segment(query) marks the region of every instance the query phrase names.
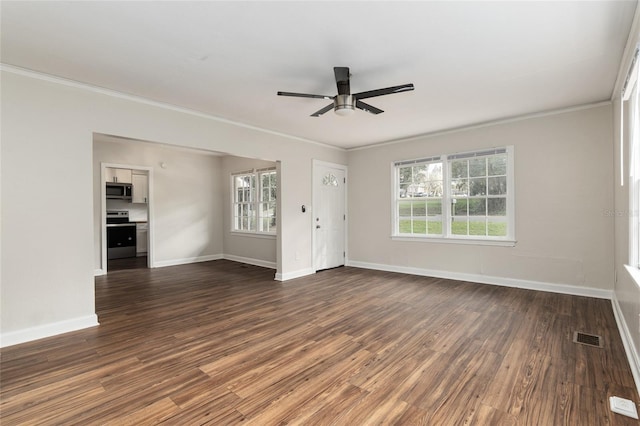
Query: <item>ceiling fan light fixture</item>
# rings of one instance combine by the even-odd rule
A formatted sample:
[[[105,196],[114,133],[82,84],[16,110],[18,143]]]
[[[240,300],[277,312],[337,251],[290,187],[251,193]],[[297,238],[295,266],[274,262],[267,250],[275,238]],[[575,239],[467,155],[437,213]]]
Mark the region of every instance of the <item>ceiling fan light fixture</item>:
[[[311,117],[319,117],[333,109],[336,115],[343,116],[351,115],[357,109],[376,115],[384,112],[383,110],[362,101],[364,99],[408,91],[414,90],[414,85],[410,83],[402,85],[356,93],[352,95],[350,89],[350,73],[348,67],[334,67],[334,72],[338,93],[336,96],[289,92],[277,92],[277,96],[288,96],[304,98],[327,99],[331,99],[334,101],[312,114]]]
[[[334,110],[335,114],[341,116],[347,116],[352,114],[355,110],[354,100],[352,95],[336,95],[334,102],[335,103]]]

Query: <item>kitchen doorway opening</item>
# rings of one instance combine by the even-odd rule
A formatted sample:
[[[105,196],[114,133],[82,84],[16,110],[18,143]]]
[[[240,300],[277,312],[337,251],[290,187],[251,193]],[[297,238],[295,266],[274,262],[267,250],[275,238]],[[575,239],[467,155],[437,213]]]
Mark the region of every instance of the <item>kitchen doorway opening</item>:
[[[101,162],[101,186],[102,190],[101,227],[102,232],[101,257],[101,268],[105,274],[111,271],[147,268],[152,267],[153,251],[152,237],[153,197],[153,171],[151,167],[138,165]]]
[[[127,269],[140,267],[140,259],[131,255],[130,248],[111,250],[115,253],[129,250],[128,261],[109,257],[109,239],[107,235],[107,217],[112,204],[116,203],[113,223],[136,221],[133,210],[129,219],[118,218],[119,210],[125,210],[137,194],[136,171],[146,172],[148,180],[148,197],[147,266],[152,269],[183,264],[225,259],[274,269],[274,279],[280,271],[281,234],[277,217],[264,218],[259,215],[280,212],[279,180],[281,163],[277,160],[244,157],[222,152],[185,147],[94,132],[93,150],[95,194],[94,207],[95,275],[103,275],[117,268]],[[269,185],[262,188],[260,193],[269,192],[269,204],[266,209],[264,203],[239,209],[233,198],[235,192],[233,188],[234,176],[245,171],[261,171],[276,169],[275,183],[269,174]],[[238,217],[250,216],[256,209],[261,231],[267,226],[267,232],[248,232],[252,229],[234,229]],[[110,182],[110,196],[114,198],[107,209],[106,187]],[[121,178],[122,169],[132,171]],[[118,237],[128,242],[130,234]],[[130,181],[132,186],[129,193],[127,187]],[[137,243],[145,240],[136,236]],[[277,197],[272,199],[274,189]]]

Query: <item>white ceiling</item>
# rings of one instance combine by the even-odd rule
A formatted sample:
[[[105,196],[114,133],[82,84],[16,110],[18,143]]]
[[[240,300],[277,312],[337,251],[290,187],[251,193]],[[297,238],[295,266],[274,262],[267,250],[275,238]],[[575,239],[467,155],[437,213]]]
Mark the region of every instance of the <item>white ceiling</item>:
[[[265,2],[1,2],[1,62],[194,110],[256,127],[345,148],[367,145],[509,117],[610,100],[637,3],[633,1],[537,2]],[[275,96],[280,91],[335,95],[334,66],[350,66],[352,93],[408,83],[415,84],[415,91],[368,99],[368,103],[386,111],[376,116],[361,111],[344,118],[330,112],[318,118],[308,117],[329,101]]]

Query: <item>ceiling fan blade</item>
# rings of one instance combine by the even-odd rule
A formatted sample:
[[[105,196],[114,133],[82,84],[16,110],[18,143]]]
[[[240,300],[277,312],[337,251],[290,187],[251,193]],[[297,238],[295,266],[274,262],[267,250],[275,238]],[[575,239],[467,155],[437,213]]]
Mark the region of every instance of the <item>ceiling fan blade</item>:
[[[356,108],[376,115],[385,112],[382,110],[377,108],[370,105],[359,100],[356,100]]]
[[[385,95],[404,92],[406,91],[410,91],[414,90],[414,84],[405,84],[403,85],[395,86],[386,88],[357,93],[352,96],[356,99],[363,99]]]
[[[349,78],[350,72],[348,67],[334,67],[334,71],[338,92],[339,95],[350,95],[350,83]]]
[[[332,103],[321,109],[317,111],[310,116],[314,117],[318,117],[323,114],[333,109],[334,108],[334,104]]]
[[[301,97],[306,98],[310,98],[325,99],[329,100],[334,99],[332,98],[334,97],[325,95],[307,94],[299,93],[287,92],[283,92],[279,91],[276,95],[282,96]]]

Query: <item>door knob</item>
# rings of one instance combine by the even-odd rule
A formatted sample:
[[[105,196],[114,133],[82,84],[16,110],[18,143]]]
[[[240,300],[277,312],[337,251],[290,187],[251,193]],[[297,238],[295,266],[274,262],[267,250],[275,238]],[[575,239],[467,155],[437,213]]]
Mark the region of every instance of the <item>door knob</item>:
[[[320,229],[322,227],[320,225],[316,225],[316,229]]]

